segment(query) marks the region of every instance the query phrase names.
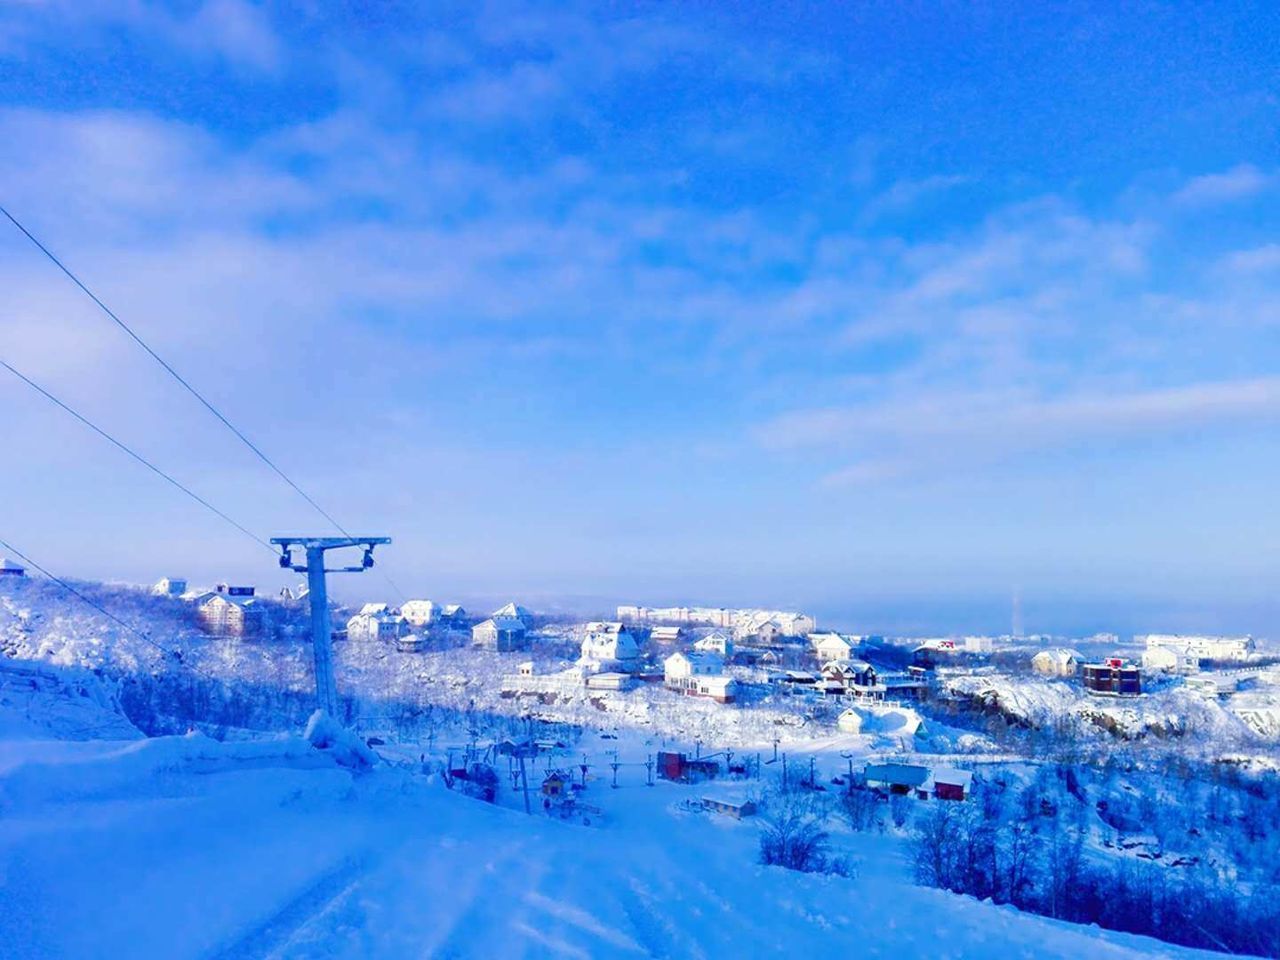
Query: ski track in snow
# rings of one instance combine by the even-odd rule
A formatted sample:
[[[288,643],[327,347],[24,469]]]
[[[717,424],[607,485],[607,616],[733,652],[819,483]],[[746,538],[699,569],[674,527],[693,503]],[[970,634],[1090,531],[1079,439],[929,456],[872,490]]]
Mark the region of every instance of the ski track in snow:
[[[274,913],[271,917],[226,948],[209,955],[208,960],[258,960],[262,958],[281,958],[298,955],[290,949],[298,933],[332,911],[333,906],[350,894],[370,868],[370,860],[366,857],[358,859],[348,859],[332,870],[320,877],[305,890]]]

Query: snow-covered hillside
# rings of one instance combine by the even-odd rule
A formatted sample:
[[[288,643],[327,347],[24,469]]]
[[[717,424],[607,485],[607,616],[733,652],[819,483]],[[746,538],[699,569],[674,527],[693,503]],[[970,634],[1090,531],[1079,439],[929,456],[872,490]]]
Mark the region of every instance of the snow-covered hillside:
[[[194,734],[142,741],[75,743],[26,738],[4,740],[0,784],[0,872],[6,888],[0,931],[6,958],[32,958],[392,958],[817,956],[835,951],[886,957],[1192,957],[1201,953],[1054,922],[910,884],[894,844],[872,837],[855,856],[855,877],[817,877],[755,864],[756,824],[689,813],[680,806],[691,788],[666,784],[590,788],[605,813],[603,824],[584,828],[450,794],[436,778],[389,764],[357,776],[295,738],[222,744]]]

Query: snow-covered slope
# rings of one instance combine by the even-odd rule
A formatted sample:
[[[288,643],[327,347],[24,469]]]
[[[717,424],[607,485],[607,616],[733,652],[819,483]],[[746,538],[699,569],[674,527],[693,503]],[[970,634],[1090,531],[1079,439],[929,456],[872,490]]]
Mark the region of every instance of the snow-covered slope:
[[[683,811],[689,788],[672,785],[590,788],[604,812],[603,825],[584,827],[466,799],[424,775],[386,765],[356,777],[298,739],[220,744],[198,735],[126,743],[11,741],[0,777],[0,869],[7,901],[0,915],[0,942],[9,958],[395,958],[815,956],[845,950],[872,957],[1190,957],[1202,954],[1148,941],[1053,922],[909,884],[900,860],[882,838],[867,838],[852,878],[805,876],[755,863],[757,825]]]

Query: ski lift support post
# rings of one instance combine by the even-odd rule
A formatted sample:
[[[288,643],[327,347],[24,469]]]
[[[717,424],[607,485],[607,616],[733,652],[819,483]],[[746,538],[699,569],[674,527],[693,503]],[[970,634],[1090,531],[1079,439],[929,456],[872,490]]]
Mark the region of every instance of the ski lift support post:
[[[307,574],[308,581],[315,675],[317,706],[339,722],[337,694],[332,655],[332,637],[329,608],[327,598],[326,573],[357,573],[372,567],[374,546],[392,543],[389,537],[273,537],[270,542],[281,549],[280,567]],[[359,565],[325,568],[325,555],[328,550],[362,547],[364,552]],[[305,554],[305,562],[294,561],[293,550],[302,550]]]

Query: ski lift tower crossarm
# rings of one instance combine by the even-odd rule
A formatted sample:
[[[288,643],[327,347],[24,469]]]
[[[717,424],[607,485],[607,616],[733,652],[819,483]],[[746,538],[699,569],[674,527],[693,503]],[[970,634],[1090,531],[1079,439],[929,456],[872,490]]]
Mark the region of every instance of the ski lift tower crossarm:
[[[362,572],[373,566],[373,547],[392,543],[389,537],[274,537],[270,542],[281,549],[280,567],[308,574],[308,582],[314,658],[317,706],[336,720],[340,720],[337,709],[338,703],[331,648],[332,639],[326,582],[326,573]],[[325,553],[331,549],[364,548],[363,557],[358,565],[330,568],[325,567]],[[305,552],[305,562],[295,562],[293,554],[295,549]]]

